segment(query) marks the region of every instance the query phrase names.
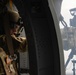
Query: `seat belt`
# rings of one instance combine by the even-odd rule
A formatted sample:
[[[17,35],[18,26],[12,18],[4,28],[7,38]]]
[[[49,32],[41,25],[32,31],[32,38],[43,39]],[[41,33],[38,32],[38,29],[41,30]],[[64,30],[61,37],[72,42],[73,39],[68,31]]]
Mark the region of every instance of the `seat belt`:
[[[10,30],[9,23],[10,25],[9,21],[9,17],[7,11],[4,15],[3,19],[4,21],[4,28],[6,36],[6,40],[9,52],[11,57],[15,57],[16,55],[15,56],[14,51],[12,39],[10,34]]]

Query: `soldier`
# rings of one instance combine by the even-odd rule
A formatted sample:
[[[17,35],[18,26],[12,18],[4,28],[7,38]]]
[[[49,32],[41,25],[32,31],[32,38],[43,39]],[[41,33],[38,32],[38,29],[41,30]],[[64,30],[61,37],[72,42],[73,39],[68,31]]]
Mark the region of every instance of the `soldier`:
[[[10,11],[11,10],[7,11],[9,17],[9,22],[10,24],[9,24],[9,27],[10,27],[10,34],[13,41],[14,52],[16,53],[20,51],[22,52],[26,51],[26,38],[25,37],[19,37],[17,35],[19,35],[19,30],[21,26],[22,25],[21,18],[18,12],[15,11]],[[12,62],[12,59],[9,59],[7,58],[7,55],[9,55],[9,51],[7,46],[6,35],[4,31],[3,23],[2,22],[3,22],[3,16],[4,16],[4,13],[2,13],[0,14],[0,24],[1,24],[1,27],[0,27],[0,33],[1,35],[0,35],[0,50],[2,50],[2,51],[0,51],[0,54],[2,54],[2,51],[3,51],[4,54],[4,53],[7,61],[4,62],[8,63],[8,64],[6,64],[7,65],[9,64],[9,62]],[[1,70],[0,70],[0,73],[4,72],[4,70],[2,68],[0,68]],[[2,67],[2,65],[1,65],[3,62],[0,62],[0,67]],[[1,55],[0,55],[1,56]],[[3,64],[4,65],[4,64]]]

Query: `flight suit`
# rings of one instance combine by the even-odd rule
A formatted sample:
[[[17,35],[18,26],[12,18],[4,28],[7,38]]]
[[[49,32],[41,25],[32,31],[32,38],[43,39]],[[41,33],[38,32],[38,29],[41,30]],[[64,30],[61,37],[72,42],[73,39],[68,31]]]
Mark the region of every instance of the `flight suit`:
[[[14,49],[14,53],[17,54],[19,52],[25,52],[26,50],[27,45],[26,38],[24,37],[19,37],[21,38],[14,36],[16,35],[11,35],[12,40]],[[7,45],[6,39],[6,35],[1,35],[0,38],[0,48],[2,48],[5,52],[8,56],[9,55],[9,51]],[[4,67],[1,60],[0,61],[0,73],[3,73],[4,71]]]

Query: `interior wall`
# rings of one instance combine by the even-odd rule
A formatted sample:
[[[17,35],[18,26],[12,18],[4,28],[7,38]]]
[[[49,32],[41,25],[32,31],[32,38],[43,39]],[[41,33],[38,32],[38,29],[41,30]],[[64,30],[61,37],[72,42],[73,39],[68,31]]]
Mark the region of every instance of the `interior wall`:
[[[64,56],[63,51],[62,42],[60,30],[59,25],[59,19],[61,8],[62,0],[48,0],[49,6],[54,20],[56,32],[57,32],[58,43],[59,47],[60,59],[60,61],[61,65],[60,63],[61,69],[61,75],[65,75],[65,71],[64,62]]]
[[[61,8],[62,0],[48,0],[48,1],[53,3],[54,8],[58,19],[59,21],[60,11],[61,13]]]

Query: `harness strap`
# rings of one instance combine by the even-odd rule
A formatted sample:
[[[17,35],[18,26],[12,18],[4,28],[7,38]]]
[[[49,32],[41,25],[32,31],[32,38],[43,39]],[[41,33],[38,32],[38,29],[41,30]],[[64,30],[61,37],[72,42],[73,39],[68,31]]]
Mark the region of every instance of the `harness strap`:
[[[7,11],[4,15],[3,20],[4,18],[4,23],[3,21],[4,25],[4,26],[6,37],[7,44],[9,52],[11,56],[14,56],[14,50],[12,40],[10,33],[9,20],[8,14]]]

